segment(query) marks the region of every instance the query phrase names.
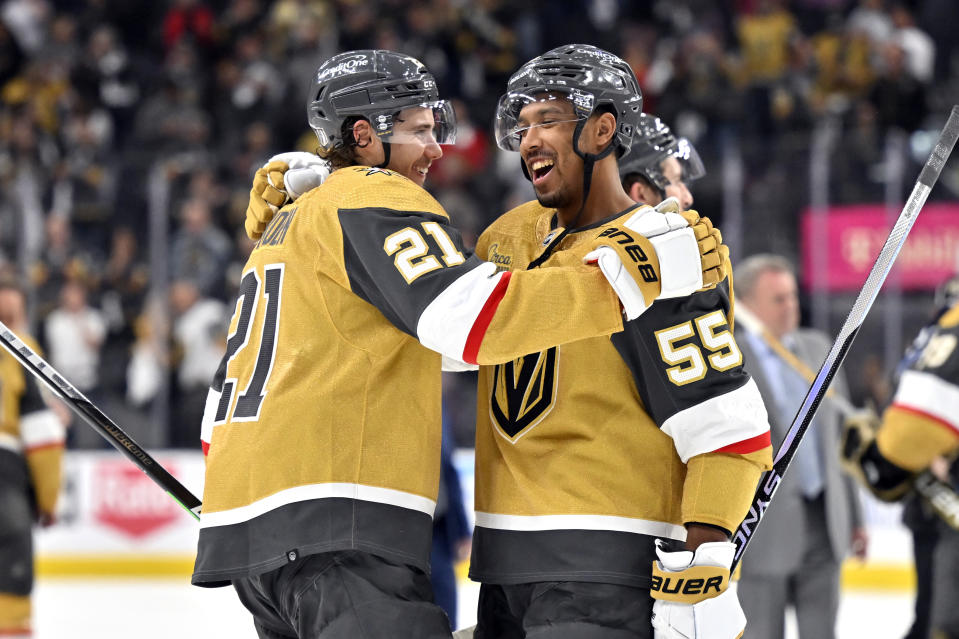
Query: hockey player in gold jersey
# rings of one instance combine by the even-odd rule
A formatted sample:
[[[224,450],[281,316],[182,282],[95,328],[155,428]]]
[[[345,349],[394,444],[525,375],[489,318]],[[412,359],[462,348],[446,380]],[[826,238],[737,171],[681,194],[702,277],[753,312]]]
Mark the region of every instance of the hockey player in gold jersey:
[[[663,638],[734,639],[745,623],[733,590],[726,589],[734,549],[728,538],[747,512],[760,473],[772,465],[766,412],[754,383],[743,370],[741,355],[732,334],[732,293],[726,280],[680,299],[660,300],[616,335],[589,338],[537,351],[503,364],[481,366],[479,377],[476,456],[476,523],[470,577],[482,582],[476,636],[483,639],[544,638]],[[620,183],[616,157],[628,149],[638,118],[632,107],[641,95],[634,74],[623,60],[589,45],[568,45],[532,60],[513,75],[497,109],[497,141],[502,148],[518,152],[538,198],[503,215],[478,239],[477,254],[518,272],[560,269],[598,257],[591,244],[595,237],[628,235],[652,209],[634,204]]]
[[[677,138],[669,127],[658,117],[644,112],[637,126],[634,143],[627,154],[620,159],[619,170],[624,189],[632,199],[655,207],[668,198],[675,198],[681,209],[689,209],[695,201],[689,187],[689,183],[705,175],[705,168],[694,146],[685,138]]]
[[[3,350],[0,354],[0,637],[26,638],[31,636],[31,606],[30,595],[33,584],[33,558],[32,527],[35,522],[45,526],[52,524],[61,481],[61,467],[65,436],[63,423],[45,403],[35,379],[26,373],[14,357]],[[0,282],[0,319],[32,348],[37,349],[35,343],[23,332],[25,316],[24,295],[18,287],[8,282]]]
[[[495,266],[467,256],[444,210],[420,185],[456,129],[448,103],[438,99],[434,80],[417,60],[387,51],[355,51],[332,57],[316,71],[308,108],[310,122],[334,171],[326,181],[268,219],[256,218],[246,228],[259,238],[244,272],[224,358],[212,386],[201,430],[207,465],[194,584],[209,586],[233,584],[262,637],[381,637],[423,639],[450,635],[444,613],[432,603],[426,575],[439,470],[441,355],[453,362],[498,363],[566,341],[609,335],[622,329],[621,304],[628,318],[637,316],[658,297],[681,294],[691,279],[704,281],[703,264],[720,266],[699,253],[717,245],[708,234],[699,241],[686,223],[660,226],[635,239],[651,271],[611,270],[580,264],[528,273],[498,273]],[[672,242],[669,261],[659,262],[654,241]],[[271,197],[262,172],[253,193]],[[610,246],[611,240],[598,237],[595,247]]]
[[[884,411],[878,428],[865,413],[847,420],[841,451],[845,468],[881,500],[894,501],[907,495],[918,473],[929,468],[933,461],[941,457],[955,457],[959,450],[959,317],[959,276],[942,287],[942,299],[935,321],[920,333],[904,360],[905,369],[901,372],[891,405]],[[959,542],[959,532],[942,523],[933,563],[931,629],[931,639],[959,639]]]

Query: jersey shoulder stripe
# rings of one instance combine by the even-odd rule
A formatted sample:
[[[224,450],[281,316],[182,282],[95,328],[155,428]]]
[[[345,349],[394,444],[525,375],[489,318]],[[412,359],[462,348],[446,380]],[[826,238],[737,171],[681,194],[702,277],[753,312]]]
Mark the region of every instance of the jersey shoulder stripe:
[[[959,387],[931,372],[912,370],[907,370],[902,375],[893,400],[893,405],[901,409],[924,413],[942,423],[948,425],[955,431],[959,432]]]

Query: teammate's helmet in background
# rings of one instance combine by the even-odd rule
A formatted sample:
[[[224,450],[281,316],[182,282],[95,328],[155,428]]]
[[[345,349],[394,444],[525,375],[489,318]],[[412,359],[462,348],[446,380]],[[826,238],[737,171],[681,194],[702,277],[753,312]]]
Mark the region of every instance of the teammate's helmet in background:
[[[335,55],[320,65],[313,77],[307,107],[309,123],[317,135],[321,151],[328,152],[345,144],[344,135],[351,135],[349,131],[344,131],[344,124],[352,115],[367,119],[380,139],[384,141],[402,142],[393,136],[394,115],[404,109],[415,107],[431,108],[434,114],[435,128],[433,134],[439,144],[452,144],[455,140],[455,116],[449,103],[439,98],[435,79],[421,62],[409,56],[386,50],[356,50]]]
[[[945,310],[959,303],[959,274],[956,274],[940,284],[935,291],[934,303],[937,308]]]
[[[664,176],[661,169],[662,162],[672,156],[678,159],[682,168],[682,180],[688,183],[705,175],[705,168],[693,145],[685,138],[676,138],[669,127],[658,117],[644,113],[640,117],[631,149],[619,162],[620,175],[624,178],[631,174],[641,174],[653,185],[663,192],[670,182]]]
[[[526,63],[509,80],[506,94],[501,97],[497,109],[495,128],[495,136],[500,149],[519,151],[522,128],[517,123],[520,112],[525,105],[562,95],[571,102],[578,121],[574,141],[574,148],[578,154],[578,135],[584,121],[603,107],[609,108],[616,115],[617,129],[614,143],[620,156],[629,150],[642,109],[642,94],[635,75],[630,66],[617,56],[591,45],[572,44],[556,48]]]

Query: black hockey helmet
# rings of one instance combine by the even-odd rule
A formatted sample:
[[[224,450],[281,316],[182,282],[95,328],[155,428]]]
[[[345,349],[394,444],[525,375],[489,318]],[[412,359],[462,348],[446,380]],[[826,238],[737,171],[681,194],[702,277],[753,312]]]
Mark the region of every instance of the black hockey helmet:
[[[506,94],[499,99],[495,124],[495,137],[500,148],[518,152],[524,127],[518,126],[518,117],[523,107],[529,104],[562,96],[571,101],[578,121],[573,140],[573,147],[576,153],[583,156],[578,147],[578,138],[585,120],[603,107],[609,108],[617,119],[617,134],[611,147],[594,159],[604,156],[614,147],[620,157],[629,150],[642,108],[642,94],[636,77],[630,66],[617,56],[591,45],[571,44],[556,48],[524,64],[509,80]]]
[[[959,303],[959,273],[951,277],[940,284],[935,291],[934,302],[935,306],[944,311]]]
[[[642,113],[635,132],[632,146],[627,154],[619,161],[619,170],[622,178],[632,174],[640,174],[662,192],[670,184],[661,171],[662,161],[674,156],[682,166],[683,181],[688,183],[705,175],[705,168],[694,146],[685,138],[676,138],[670,128],[659,118],[650,114]]]
[[[412,107],[432,108],[436,127],[432,133],[438,144],[451,144],[455,142],[456,123],[452,107],[446,100],[440,100],[435,79],[421,62],[410,56],[386,50],[355,50],[336,55],[321,64],[313,76],[307,107],[309,124],[316,134],[322,151],[327,152],[353,142],[344,138],[344,124],[349,116],[359,116],[368,120],[379,138],[385,142],[403,142],[394,135],[394,117],[401,110]]]

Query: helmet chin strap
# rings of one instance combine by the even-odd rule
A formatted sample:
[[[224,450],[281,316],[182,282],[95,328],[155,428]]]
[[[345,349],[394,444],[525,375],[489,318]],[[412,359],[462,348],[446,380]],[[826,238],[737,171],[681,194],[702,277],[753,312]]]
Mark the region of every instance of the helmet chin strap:
[[[560,235],[551,242],[544,252],[528,265],[526,269],[532,269],[545,262],[553,250],[570,231],[575,229],[584,210],[589,193],[595,162],[607,157],[616,147],[615,135],[605,149],[597,154],[584,153],[579,149],[578,142],[586,120],[579,120],[573,133],[572,146],[574,151],[583,161],[583,192],[580,206],[571,223],[564,229]],[[525,176],[530,179],[525,163],[521,159],[521,165]]]
[[[391,156],[391,143],[385,141],[383,142],[384,154],[384,159],[382,163],[378,164],[375,168],[386,168],[389,163]]]

